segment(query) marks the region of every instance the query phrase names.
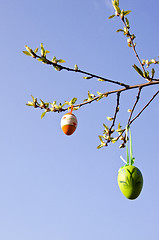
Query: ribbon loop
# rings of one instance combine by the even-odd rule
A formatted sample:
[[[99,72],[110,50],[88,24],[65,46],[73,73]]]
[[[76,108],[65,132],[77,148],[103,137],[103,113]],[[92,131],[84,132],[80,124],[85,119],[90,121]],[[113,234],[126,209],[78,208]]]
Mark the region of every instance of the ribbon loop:
[[[134,156],[133,158],[132,143],[132,138],[131,131],[129,126],[126,126],[126,147],[127,161],[127,165],[133,165],[135,160]],[[128,143],[128,132],[129,130],[129,134],[130,148],[130,156],[129,158]]]

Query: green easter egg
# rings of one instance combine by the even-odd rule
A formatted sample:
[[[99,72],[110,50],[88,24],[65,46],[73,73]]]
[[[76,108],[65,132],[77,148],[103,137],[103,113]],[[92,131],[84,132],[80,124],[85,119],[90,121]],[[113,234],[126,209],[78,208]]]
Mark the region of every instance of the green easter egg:
[[[126,166],[125,166],[119,169],[118,176],[118,184],[121,191],[124,195],[127,198],[132,200],[137,198],[139,195],[142,189],[143,185],[143,179],[142,175],[140,171],[137,167],[130,165]]]

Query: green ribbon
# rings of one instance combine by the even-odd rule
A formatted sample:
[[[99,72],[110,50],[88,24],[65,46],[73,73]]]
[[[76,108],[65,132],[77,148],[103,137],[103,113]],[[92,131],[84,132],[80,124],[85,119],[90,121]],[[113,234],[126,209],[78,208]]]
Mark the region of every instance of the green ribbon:
[[[128,126],[126,126],[126,146],[127,160],[127,165],[129,165],[129,158],[128,145]]]
[[[134,156],[133,158],[132,144],[132,139],[130,127],[126,126],[126,148],[127,160],[127,164],[125,165],[129,165],[129,158],[128,143],[128,131],[129,129],[129,134],[130,148],[130,165],[133,165],[135,160]]]

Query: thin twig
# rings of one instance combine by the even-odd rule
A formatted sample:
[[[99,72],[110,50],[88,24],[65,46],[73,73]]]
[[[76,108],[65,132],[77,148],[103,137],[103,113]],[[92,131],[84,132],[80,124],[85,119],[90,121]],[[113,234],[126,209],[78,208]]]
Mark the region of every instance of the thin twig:
[[[120,92],[117,92],[117,100],[116,107],[114,115],[112,124],[110,128],[109,127],[109,132],[108,136],[111,137],[112,132],[113,133],[112,129],[115,124],[116,119],[117,115],[117,114],[119,111],[119,104],[120,96]],[[110,139],[108,139],[106,145],[107,147],[107,145],[110,141]]]
[[[113,127],[115,124],[116,117],[118,112],[119,112],[119,105],[120,93],[122,92],[118,92],[117,95],[117,100],[116,107],[114,115],[112,124],[109,130],[109,132],[110,134]]]
[[[141,115],[141,114],[149,105],[154,99],[158,94],[159,92],[158,90],[156,93],[144,107],[135,117],[131,120],[128,126],[130,126],[136,119],[137,118]]]
[[[115,84],[128,88],[129,88],[129,85],[128,85],[124,83],[112,80],[105,78],[102,77],[88,72],[77,69],[79,70],[76,70],[71,68],[65,67],[56,63],[54,63],[46,58],[45,59],[45,63],[49,65],[51,65],[55,67],[59,67],[59,69],[64,70],[75,72],[76,72],[90,76],[91,78],[95,78],[102,79],[104,81]],[[43,57],[41,57],[36,54],[35,53],[35,58],[42,59],[43,61]]]
[[[132,47],[136,57],[143,71],[144,73],[145,71],[144,66],[143,65],[138,54],[136,50],[135,45],[131,36],[130,32],[128,31],[127,36],[130,38],[131,44]],[[125,18],[122,19],[122,20],[126,28],[128,29],[127,26],[126,21],[125,23]]]
[[[130,114],[127,125],[129,125],[129,124],[131,120],[132,115],[137,104],[139,100],[142,87],[139,87],[138,96],[137,94],[136,100]]]
[[[149,105],[154,99],[158,94],[159,92],[158,90],[149,101],[143,108],[130,122],[127,126],[129,127],[142,113]],[[117,138],[117,140],[121,137],[124,132],[125,132],[126,128],[124,129],[123,130]]]

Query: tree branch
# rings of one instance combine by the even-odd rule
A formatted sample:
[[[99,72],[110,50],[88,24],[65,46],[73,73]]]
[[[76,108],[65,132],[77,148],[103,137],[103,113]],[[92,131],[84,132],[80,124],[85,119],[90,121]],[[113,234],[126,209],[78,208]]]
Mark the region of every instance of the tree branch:
[[[115,93],[119,93],[129,90],[137,88],[142,88],[154,85],[159,84],[159,81],[151,81],[153,82],[143,83],[145,84],[140,84],[129,86],[129,88],[124,88],[111,91],[106,92],[102,94],[103,96],[103,97],[107,97],[107,96]],[[101,98],[101,96],[95,96],[97,97],[93,97],[92,99],[82,103],[75,105],[74,104],[74,108],[82,107],[82,106],[92,103],[94,101],[96,101]],[[41,107],[40,104],[36,103],[36,104],[32,105],[36,108],[46,109],[47,111],[48,112],[52,110],[48,107],[46,108],[45,105]],[[68,106],[67,108],[54,109],[53,112],[59,112],[66,111],[68,110]]]
[[[66,67],[63,66],[53,62],[49,60],[45,57],[46,58],[41,57],[36,54],[34,54],[34,58],[37,58],[42,60],[43,61],[44,59],[44,63],[49,64],[47,65],[51,65],[55,67],[55,66],[59,68],[61,70],[65,70],[69,71],[76,72],[90,76],[92,78],[96,78],[101,79],[106,82],[112,83],[118,85],[128,88],[129,88],[129,85],[128,85],[124,83],[112,80],[105,78],[102,77],[88,72],[77,69],[78,70]]]
[[[145,71],[145,69],[142,63],[138,54],[136,50],[135,45],[133,41],[133,38],[129,31],[130,30],[128,30],[127,35],[130,39],[130,42],[136,57],[144,73]],[[123,16],[122,20],[126,28],[128,29],[127,24],[126,25],[125,19]]]
[[[117,116],[119,109],[119,103],[121,93],[128,90],[138,88],[138,93],[134,102],[127,124],[128,127],[136,120],[149,105],[159,93],[158,90],[154,95],[149,101],[132,120],[132,116],[137,105],[139,101],[142,88],[154,85],[159,84],[159,79],[154,79],[155,70],[153,67],[151,70],[151,77],[149,76],[149,72],[145,70],[145,65],[146,63],[148,68],[151,63],[158,64],[159,62],[154,59],[141,61],[141,60],[136,50],[136,43],[134,43],[135,35],[130,33],[129,29],[130,29],[129,21],[125,16],[129,14],[131,11],[120,10],[119,5],[119,0],[113,0],[112,3],[114,7],[115,11],[115,15],[110,16],[109,19],[116,16],[120,16],[121,19],[124,25],[124,29],[118,29],[117,32],[124,32],[127,38],[128,46],[132,48],[139,63],[141,67],[140,68],[134,64],[133,67],[145,80],[149,81],[146,83],[134,85],[128,85],[122,82],[117,81],[104,78],[94,74],[78,69],[77,64],[73,70],[73,68],[65,67],[59,64],[65,62],[64,60],[60,59],[59,60],[53,57],[52,61],[46,58],[46,54],[50,51],[45,50],[42,43],[40,44],[41,50],[41,56],[37,55],[38,49],[33,50],[27,46],[25,46],[27,51],[22,51],[27,55],[31,56],[36,59],[43,62],[45,64],[51,65],[58,71],[64,70],[72,72],[77,72],[86,75],[86,76],[82,78],[89,79],[96,78],[99,80],[103,81],[124,87],[119,89],[102,93],[97,92],[98,96],[96,96],[88,91],[88,98],[81,103],[76,105],[74,105],[77,99],[78,98],[73,98],[70,102],[66,101],[62,106],[62,104],[56,105],[56,100],[52,103],[45,103],[40,99],[41,103],[40,104],[36,101],[38,100],[32,96],[33,102],[29,102],[26,104],[35,108],[40,108],[46,110],[42,113],[41,118],[45,116],[46,113],[51,111],[55,112],[59,112],[66,111],[71,106],[72,110],[76,108],[76,110],[82,106],[92,103],[94,101],[98,101],[102,98],[107,97],[108,95],[116,93],[117,97],[116,102],[116,106],[113,118],[107,119],[112,121],[110,128],[104,124],[105,129],[103,135],[104,136],[99,136],[101,143],[97,148],[101,148],[103,146],[107,146],[109,142],[115,143],[119,139],[123,141],[123,143],[120,147],[124,147],[127,140],[123,135],[126,129],[122,129],[120,123],[118,124],[118,128],[116,131],[118,132],[119,136],[115,138],[112,137],[112,133],[116,130],[113,129]],[[66,105],[69,106],[66,108],[62,108]]]
[[[107,97],[109,95],[120,92],[120,93],[125,91],[137,88],[142,88],[154,85],[159,84],[159,81],[153,81],[155,82],[150,82],[142,84],[134,85],[128,87],[130,88],[124,88],[111,91],[103,93],[104,96]],[[87,104],[99,99],[100,97],[101,96],[96,96],[98,97],[95,97],[91,100],[87,102],[76,105],[73,107],[78,107],[78,106],[80,107]],[[66,108],[65,110],[67,110]]]

